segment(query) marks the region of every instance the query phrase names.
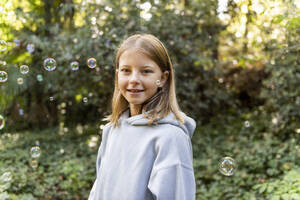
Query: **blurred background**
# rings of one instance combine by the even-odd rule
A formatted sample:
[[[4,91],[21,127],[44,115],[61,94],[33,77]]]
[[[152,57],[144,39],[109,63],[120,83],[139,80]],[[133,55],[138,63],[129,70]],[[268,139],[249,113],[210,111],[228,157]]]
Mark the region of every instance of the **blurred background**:
[[[177,96],[181,110],[196,120],[197,126],[192,141],[193,145],[194,167],[197,189],[196,200],[215,200],[300,199],[300,2],[296,0],[154,0],[149,1],[137,0],[1,0],[0,5],[0,199],[27,200],[37,199],[46,200],[76,200],[87,199],[95,178],[95,162],[103,125],[103,117],[111,112],[110,104],[112,96],[114,80],[114,59],[117,48],[124,39],[135,33],[151,33],[160,39],[168,50],[175,69]]]

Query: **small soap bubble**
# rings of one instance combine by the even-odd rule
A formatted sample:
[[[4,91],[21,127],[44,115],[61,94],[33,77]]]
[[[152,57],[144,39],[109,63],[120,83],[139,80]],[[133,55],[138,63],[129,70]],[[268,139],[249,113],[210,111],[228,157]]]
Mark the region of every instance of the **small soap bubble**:
[[[35,144],[36,146],[40,146],[40,142],[37,140],[36,139]]]
[[[0,82],[6,82],[8,78],[8,74],[4,71],[0,71]]]
[[[43,76],[40,74],[39,73],[36,77],[39,82],[43,81]]]
[[[10,182],[12,178],[11,172],[6,172],[2,174],[1,179],[5,182]]]
[[[17,80],[17,83],[20,85],[22,85],[24,81],[23,82],[23,78],[19,77]]]
[[[235,171],[237,167],[235,160],[230,157],[224,157],[224,159],[223,157],[219,163],[219,170],[223,175],[228,176],[232,176]]]
[[[20,40],[14,40],[15,46],[18,47],[20,46]]]
[[[36,160],[31,160],[30,162],[30,166],[34,169],[36,169],[38,166],[38,161]]]
[[[270,63],[273,65],[275,64],[275,60],[272,59]]]
[[[0,40],[0,51],[2,51],[2,52],[6,50],[7,49],[7,45],[6,41],[2,40]]]
[[[244,125],[245,125],[246,128],[250,127],[250,122],[249,121],[245,121]]]
[[[19,114],[20,116],[24,115],[24,110],[23,109],[19,109]]]
[[[26,48],[29,53],[33,53],[35,49],[35,48],[34,44],[27,44]]]
[[[56,61],[52,58],[48,58],[44,60],[44,69],[48,71],[52,71],[56,69]]]
[[[91,68],[95,68],[97,66],[96,59],[94,58],[89,58],[87,61],[88,67]]]
[[[21,65],[20,68],[20,72],[23,74],[27,74],[29,71],[29,67],[26,65]]]
[[[70,65],[72,70],[75,71],[79,69],[79,63],[77,61],[73,61],[73,63],[72,61]]]
[[[84,97],[83,100],[84,103],[87,103],[88,102],[88,98],[86,97]]]
[[[1,114],[0,117],[0,130],[2,130],[5,126],[5,120],[3,116]]]
[[[296,99],[296,104],[299,105],[300,105],[300,97],[299,95]]]
[[[41,153],[41,151],[39,147],[37,146],[33,147],[32,147],[30,151],[31,157],[34,158],[39,158]]]

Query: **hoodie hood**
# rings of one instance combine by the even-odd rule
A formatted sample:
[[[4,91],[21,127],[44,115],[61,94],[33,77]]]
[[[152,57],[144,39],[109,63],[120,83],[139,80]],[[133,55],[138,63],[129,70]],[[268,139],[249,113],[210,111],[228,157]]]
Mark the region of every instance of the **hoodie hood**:
[[[192,138],[194,131],[196,127],[196,123],[195,120],[187,116],[185,113],[181,112],[180,113],[182,116],[184,120],[184,124],[181,124],[179,120],[176,119],[176,117],[173,112],[172,112],[168,114],[168,115],[161,119],[156,122],[159,124],[168,124],[179,127],[180,128],[184,131],[185,134]],[[130,117],[129,116],[129,109],[128,109],[124,111],[124,112],[120,117],[119,121],[124,122],[124,121],[133,126],[147,126],[148,124],[148,119],[147,119],[141,114]],[[147,113],[150,111],[146,112]]]

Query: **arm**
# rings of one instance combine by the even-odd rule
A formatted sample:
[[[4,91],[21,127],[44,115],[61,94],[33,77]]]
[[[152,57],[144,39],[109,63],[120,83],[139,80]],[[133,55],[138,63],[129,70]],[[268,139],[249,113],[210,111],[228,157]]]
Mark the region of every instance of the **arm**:
[[[168,133],[167,137],[161,138],[156,141],[155,147],[156,157],[153,166],[148,185],[148,187],[152,194],[155,200],[194,200],[195,198],[196,187],[193,168],[193,159],[191,142],[189,137],[183,132],[174,129],[172,134]]]
[[[182,165],[178,164],[179,165],[175,165],[161,169],[154,174],[150,179],[149,184],[149,188],[155,200],[195,200],[195,183],[194,174],[193,170],[189,169]]]
[[[88,200],[94,200],[95,196],[95,191],[97,187],[97,182],[100,171],[99,171],[101,164],[101,162],[104,152],[103,148],[104,149],[105,149],[107,142],[107,137],[111,126],[107,126],[107,124],[103,129],[102,137],[100,146],[98,150],[96,165],[96,177],[97,177],[94,183],[89,196]]]

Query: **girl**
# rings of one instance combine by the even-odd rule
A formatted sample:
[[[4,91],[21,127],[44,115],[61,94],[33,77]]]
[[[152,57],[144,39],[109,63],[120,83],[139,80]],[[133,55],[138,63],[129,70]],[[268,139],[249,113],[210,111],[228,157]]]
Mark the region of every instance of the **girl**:
[[[110,122],[103,127],[102,139],[97,158],[96,167],[97,176],[89,196],[89,200],[194,200],[196,190],[193,166],[193,156],[191,140],[196,124],[194,120],[180,111],[176,100],[174,75],[171,61],[165,47],[155,36],[148,34],[136,34],[126,39],[119,48],[116,57],[115,85],[112,103],[112,114],[105,118]]]

